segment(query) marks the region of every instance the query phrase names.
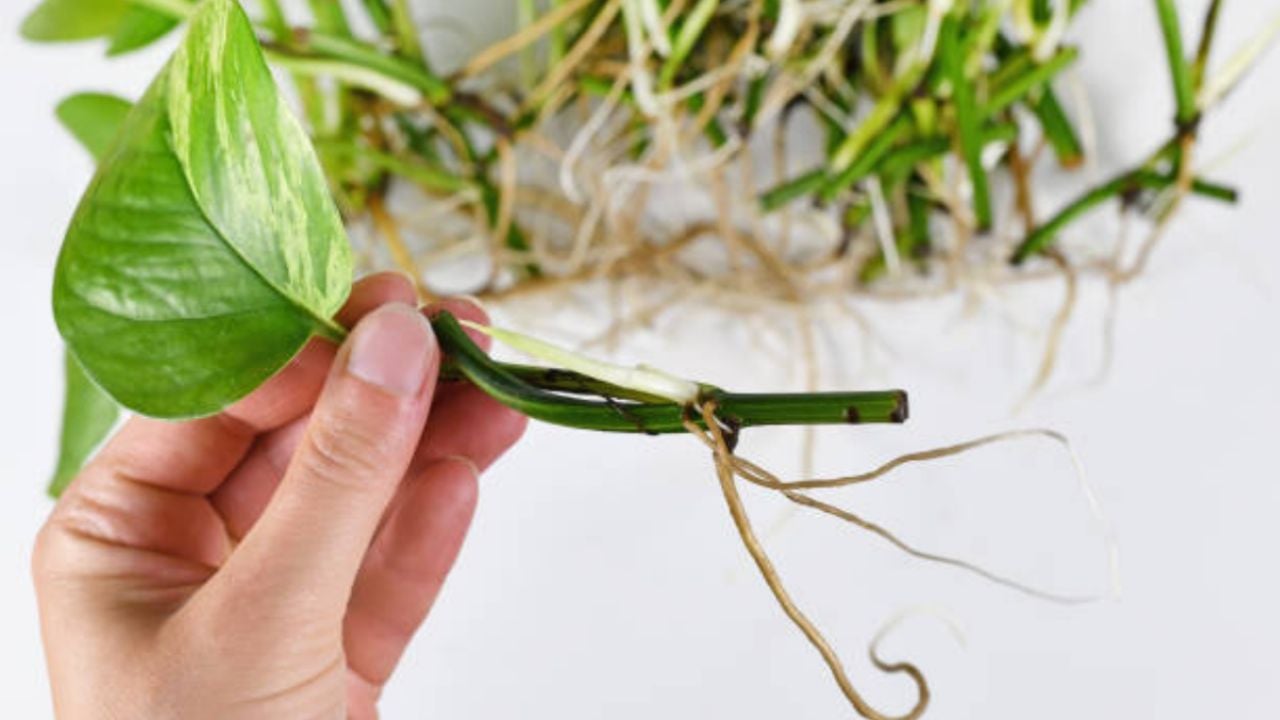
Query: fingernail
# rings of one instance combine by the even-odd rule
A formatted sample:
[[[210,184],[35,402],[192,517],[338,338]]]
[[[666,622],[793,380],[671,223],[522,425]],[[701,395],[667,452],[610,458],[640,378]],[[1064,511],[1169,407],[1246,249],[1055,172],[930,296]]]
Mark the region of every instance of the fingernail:
[[[436,352],[436,341],[428,323],[416,310],[404,304],[394,303],[382,307],[364,318],[357,326],[353,334],[346,370],[352,375],[396,395],[409,396],[417,394],[423,386],[428,369]]]

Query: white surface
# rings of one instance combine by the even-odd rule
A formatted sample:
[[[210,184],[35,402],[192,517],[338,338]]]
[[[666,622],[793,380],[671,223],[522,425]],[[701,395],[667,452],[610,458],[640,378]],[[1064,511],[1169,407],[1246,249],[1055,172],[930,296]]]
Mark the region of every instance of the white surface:
[[[1280,478],[1272,454],[1280,424],[1280,245],[1274,232],[1280,162],[1280,56],[1274,58],[1206,129],[1208,158],[1246,142],[1216,173],[1246,190],[1236,210],[1197,204],[1178,223],[1146,275],[1123,295],[1116,363],[1102,386],[1088,386],[1100,349],[1098,292],[1089,293],[1075,323],[1059,380],[1024,417],[1011,418],[1008,373],[1031,377],[1036,347],[1002,321],[995,300],[965,320],[961,298],[909,309],[869,308],[902,357],[899,365],[827,362],[827,385],[900,385],[912,389],[914,420],[906,429],[841,429],[821,434],[819,467],[828,473],[855,470],[900,451],[1028,423],[1051,424],[1074,438],[1119,535],[1124,559],[1124,600],[1072,610],[1036,603],[951,571],[921,565],[827,520],[797,515],[769,534],[770,547],[799,598],[839,645],[861,687],[881,708],[905,707],[906,686],[876,675],[864,660],[865,641],[898,610],[923,605],[943,608],[964,627],[969,645],[961,650],[934,619],[914,619],[887,642],[886,653],[919,661],[934,681],[936,718],[1267,717],[1275,713],[1280,595],[1272,549],[1280,545]],[[585,438],[571,431],[536,426],[524,444],[487,477],[474,531],[443,597],[385,695],[385,717],[459,718],[836,717],[848,714],[821,664],[768,597],[733,534],[704,454],[687,439]],[[0,127],[0,201],[7,224],[0,256],[0,306],[7,310],[0,451],[0,679],[8,717],[38,718],[50,713],[27,567],[31,537],[49,506],[41,490],[54,454],[61,362],[47,302],[52,264],[62,230],[89,171],[88,162],[51,120],[54,101],[75,89],[108,87],[135,94],[162,58],[154,53],[107,65],[95,49],[22,46],[13,33],[26,1],[0,7],[0,88],[6,100]],[[964,553],[1038,583],[1066,591],[1101,589],[1106,565],[1061,456],[1044,444],[1026,443],[986,452],[840,497],[928,548]],[[1114,164],[1134,159],[1167,124],[1171,107],[1148,3],[1094,3],[1087,20],[1085,77],[1098,104],[1103,141]],[[778,386],[788,379],[732,332],[707,332],[713,320],[694,315],[682,328],[660,325],[667,342],[694,342],[693,351],[662,355],[674,370],[745,384]],[[1222,49],[1230,48],[1279,9],[1276,2],[1228,3]],[[747,437],[743,449],[789,471],[796,469],[794,435]],[[775,502],[751,497],[761,529],[785,514]],[[717,348],[731,348],[732,367],[722,369]],[[659,347],[663,336],[640,338],[640,348]]]

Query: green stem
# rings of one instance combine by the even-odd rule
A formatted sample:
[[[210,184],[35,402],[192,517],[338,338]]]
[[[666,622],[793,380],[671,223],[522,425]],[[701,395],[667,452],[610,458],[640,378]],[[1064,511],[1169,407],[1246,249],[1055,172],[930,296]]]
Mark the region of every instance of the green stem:
[[[920,163],[945,154],[951,145],[949,139],[941,136],[927,137],[910,141],[897,147],[892,147],[910,128],[910,123],[896,122],[878,136],[854,164],[842,174],[833,178],[829,176],[825,167],[818,167],[777,185],[761,194],[759,200],[761,212],[768,214],[796,200],[821,191],[820,199],[829,202],[835,199],[841,190],[873,173],[879,173],[891,179],[898,179]],[[982,132],[982,146],[999,141],[1009,142],[1016,137],[1016,126],[1008,123],[999,123],[986,126]],[[899,117],[899,121],[908,120],[906,115]]]
[[[976,224],[979,231],[991,228],[993,217],[988,176],[981,159],[984,145],[982,134],[982,119],[987,113],[978,106],[975,90],[964,71],[964,59],[960,36],[960,20],[950,16],[942,25],[939,51],[943,74],[951,84],[954,100],[959,146],[972,184],[973,206]]]
[[[1076,60],[1079,54],[1077,48],[1063,48],[1046,62],[1032,65],[1026,72],[1020,73],[1003,84],[993,89],[986,107],[987,116],[995,115],[1023,97],[1033,90],[1043,85]]]
[[[1032,256],[1043,252],[1051,246],[1059,232],[1067,225],[1111,199],[1141,190],[1163,190],[1177,183],[1177,173],[1161,173],[1144,168],[1124,173],[1082,195],[1028,235],[1015,252],[1011,261],[1015,265],[1023,263]],[[1235,202],[1238,198],[1237,192],[1229,187],[1197,179],[1192,182],[1190,190],[1194,194],[1225,202]]]
[[[470,191],[478,191],[478,185],[451,173],[440,167],[429,163],[425,159],[418,161],[408,159],[386,152],[358,145],[351,142],[331,142],[322,140],[314,143],[318,152],[324,155],[330,155],[341,158],[357,158],[368,162],[380,169],[411,181],[432,192],[443,193],[456,193]]]
[[[901,138],[911,130],[912,124],[910,114],[902,113],[874,137],[874,138],[847,168],[823,184],[820,195],[821,199],[828,202],[832,201],[842,192],[860,180],[870,175],[877,165]]]
[[[901,258],[919,259],[928,254],[932,242],[930,224],[930,206],[923,187],[908,187],[905,200],[907,205],[908,225],[905,232],[898,233],[896,247]],[[884,275],[888,268],[887,259],[882,250],[867,260],[859,272],[858,281],[864,285],[872,283]]]
[[[802,197],[808,196],[822,188],[826,182],[827,174],[825,168],[819,167],[780,184],[762,194],[759,199],[760,208],[762,212],[769,213],[779,209]]]
[[[1079,136],[1056,94],[1050,86],[1046,84],[1040,96],[1031,106],[1045,136],[1053,148],[1060,165],[1066,168],[1073,168],[1080,165],[1084,158],[1084,148]]]
[[[393,31],[393,27],[390,9],[387,6],[385,0],[362,0],[361,3],[370,21],[381,35],[390,35]]]
[[[339,39],[350,40],[354,38],[345,10],[339,0],[309,0],[309,5],[314,22],[314,31],[319,34],[328,35]],[[325,132],[317,133],[318,136],[333,135],[353,135],[358,123],[351,89],[340,83],[335,83],[334,92],[337,101],[338,117],[335,124]]]
[[[344,38],[349,38],[353,37],[351,28],[343,6],[339,0],[308,0],[316,27],[321,32]]]
[[[844,173],[862,154],[864,149],[880,135],[901,112],[903,93],[896,87],[877,101],[866,117],[840,143],[832,155],[829,165],[835,173]]]
[[[339,37],[323,33],[309,33],[301,49],[313,52],[326,58],[340,60],[386,76],[391,79],[410,85],[421,91],[432,105],[441,106],[451,98],[452,90],[445,81],[420,66],[397,57],[387,55],[377,48],[357,40]]]
[[[1037,93],[1026,103],[1038,120],[1045,137],[1053,147],[1060,165],[1065,168],[1075,168],[1084,160],[1084,148],[1071,120],[1060,102],[1051,82],[1044,82]],[[997,35],[994,45],[995,55],[1004,63],[992,76],[993,86],[998,87],[1003,83],[1011,83],[1019,68],[1030,62],[1030,52],[1028,48],[1015,46],[1013,42],[1002,35]]]
[[[911,171],[918,165],[945,154],[950,147],[949,138],[938,136],[925,138],[913,141],[896,149],[883,159],[879,167],[878,171],[888,176],[895,177]]]
[[[408,100],[411,95],[403,90],[406,85],[415,88],[433,105],[442,105],[450,99],[452,91],[446,82],[432,73],[424,66],[386,55],[373,45],[354,39],[341,37],[314,30],[306,33],[303,42],[295,47],[285,27],[280,27],[284,19],[275,0],[267,0],[266,8],[267,16],[263,21],[265,28],[277,42],[276,53],[268,46],[268,58],[282,67],[306,75],[324,75],[333,72],[335,78],[378,92],[386,90],[394,94],[387,98],[398,101]],[[195,6],[186,0],[130,0],[135,3],[178,20],[187,20]],[[314,53],[320,57],[303,56],[304,53]]]
[[[393,0],[391,7],[391,23],[401,50],[402,55],[421,64],[423,68],[428,68],[408,0]]]
[[[716,401],[718,416],[733,427],[798,426],[883,423],[898,424],[906,421],[908,414],[907,394],[900,390],[838,393],[752,394],[715,391],[708,396]]]
[[[297,91],[302,111],[314,136],[323,133],[327,124],[324,102],[314,78],[292,75],[291,78]],[[293,33],[286,14],[279,0],[260,0],[259,5],[263,15],[261,22],[265,29],[280,47],[292,50],[296,49],[297,39]]]
[[[560,368],[497,362],[493,363],[520,380],[537,388],[553,392],[650,403],[669,403],[668,399],[633,389],[620,386],[569,370]],[[466,379],[454,363],[448,362],[442,370],[442,378],[458,380]]]
[[[417,106],[424,98],[419,89],[368,67],[338,60],[318,59],[293,55],[264,48],[267,57],[271,62],[284,70],[302,76],[315,76],[328,77],[375,92],[388,100],[407,107]]]
[[[980,12],[975,28],[970,32],[966,42],[964,70],[968,76],[975,77],[981,72],[984,61],[1000,37],[999,30],[1006,13],[1006,8],[1002,2],[987,2]]]
[[[1156,7],[1166,51],[1176,103],[1176,121],[1181,131],[1193,124],[1198,114],[1195,99],[1191,76],[1191,71],[1185,54],[1177,9],[1174,0],[1154,0]]]
[[[567,35],[562,24],[558,24],[548,32],[547,69],[554,68],[564,57],[567,51]],[[550,0],[550,11],[554,12],[565,0]]]
[[[316,336],[334,343],[340,345],[346,340],[349,334],[347,330],[340,325],[335,321],[327,319],[315,318],[313,330]]]
[[[278,0],[260,0],[259,5],[263,15],[262,21],[266,28],[278,42],[284,43],[290,41],[290,28],[282,7]]]
[[[719,0],[701,0],[685,15],[672,46],[672,51],[660,70],[658,84],[660,89],[670,89],[679,71],[697,43],[719,5]]]
[[[431,320],[438,339],[450,362],[446,377],[463,377],[500,402],[535,419],[569,427],[608,432],[663,434],[684,432],[689,409],[673,403],[628,399],[628,391],[566,371],[506,365],[493,361],[473,343],[451,313],[441,313]],[[704,386],[704,399],[716,401],[719,417],[732,428],[767,426],[905,422],[907,415],[907,396],[901,391],[799,394],[744,394],[727,392],[711,386]],[[576,395],[600,395],[606,399],[592,401]]]
[[[1195,58],[1191,71],[1191,82],[1193,90],[1198,93],[1203,86],[1209,58],[1216,33],[1217,24],[1222,4],[1221,0],[1213,0],[1206,12]]]

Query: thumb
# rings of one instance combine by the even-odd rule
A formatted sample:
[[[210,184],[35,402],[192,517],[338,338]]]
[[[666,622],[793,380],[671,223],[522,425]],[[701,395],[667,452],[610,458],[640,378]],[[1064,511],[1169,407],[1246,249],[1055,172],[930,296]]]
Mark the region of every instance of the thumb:
[[[274,596],[296,610],[298,600],[314,601],[341,618],[355,577],[385,509],[408,466],[423,431],[439,366],[439,350],[429,324],[415,309],[403,304],[388,304],[370,314],[359,323],[337,355],[334,366],[309,421],[305,435],[267,509],[219,574],[234,584],[241,577],[253,588],[251,595],[261,598]]]

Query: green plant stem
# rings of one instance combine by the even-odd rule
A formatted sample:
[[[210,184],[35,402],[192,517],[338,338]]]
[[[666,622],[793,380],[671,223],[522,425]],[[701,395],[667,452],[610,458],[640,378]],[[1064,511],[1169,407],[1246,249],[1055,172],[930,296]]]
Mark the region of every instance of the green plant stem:
[[[361,0],[361,4],[365,10],[367,16],[376,29],[383,35],[391,35],[393,32],[393,27],[391,15],[391,11],[384,0]]]
[[[1034,64],[1024,72],[1018,74],[999,86],[993,89],[985,109],[988,116],[995,115],[1051,79],[1075,61],[1079,54],[1077,48],[1063,48],[1045,63]]]
[[[429,69],[421,45],[408,0],[392,0],[391,7],[391,23],[398,42],[402,55],[418,63],[425,69]]]
[[[1084,158],[1084,149],[1078,134],[1052,87],[1046,84],[1042,90],[1040,97],[1031,103],[1031,108],[1041,126],[1042,131],[1053,148],[1060,165],[1066,168],[1073,168],[1080,165]]]
[[[315,32],[351,42],[354,38],[344,7],[339,0],[309,0],[309,5],[314,22]],[[317,136],[334,135],[353,135],[358,122],[352,90],[340,83],[335,83],[334,94],[337,100],[338,117],[334,126],[330,128],[328,133],[316,133]]]
[[[414,87],[421,91],[429,103],[436,106],[444,104],[450,99],[452,91],[447,82],[420,66],[397,57],[388,55],[377,48],[360,41],[319,32],[307,33],[300,47],[300,51],[314,53],[326,59],[336,60],[360,67]]]
[[[758,394],[736,393],[717,390],[708,393],[708,397],[717,403],[717,415],[733,427],[799,426],[883,423],[898,424],[906,421],[908,414],[907,394],[900,390],[840,393],[776,393]]]
[[[277,41],[283,43],[288,42],[290,34],[290,27],[279,0],[260,0],[259,6],[263,14],[262,22]]]
[[[384,53],[376,47],[362,41],[314,30],[305,32],[301,42],[294,44],[286,32],[282,38],[280,24],[284,17],[268,9],[264,22],[265,28],[277,41],[269,58],[286,69],[302,68],[300,74],[318,75],[332,70],[335,78],[376,91],[389,90],[392,94],[389,99],[405,101],[409,96],[401,86],[410,86],[419,91],[427,102],[437,106],[448,102],[452,95],[450,86],[421,63],[410,62]],[[194,9],[194,5],[184,0],[131,0],[136,3],[178,20],[185,20]],[[269,9],[275,0],[267,0]]]
[[[267,58],[281,69],[302,76],[317,76],[328,77],[375,92],[387,99],[402,106],[410,107],[418,105],[425,98],[419,89],[368,67],[339,60],[319,59],[264,48]]]
[[[946,154],[950,146],[950,140],[945,137],[938,136],[915,140],[896,149],[884,158],[878,169],[882,174],[891,177],[897,177],[909,172],[922,163]]]
[[[1156,7],[1169,66],[1176,104],[1176,120],[1181,132],[1193,124],[1198,114],[1189,64],[1185,54],[1177,8],[1174,0],[1154,0]]]
[[[896,250],[902,258],[918,259],[926,256],[932,243],[929,219],[930,206],[922,188],[907,188],[906,199],[908,222],[907,230],[898,234],[896,240]],[[882,250],[868,259],[859,272],[858,281],[863,284],[870,284],[883,276],[888,268],[887,259]]]
[[[562,24],[558,24],[548,32],[547,67],[552,68],[563,59],[567,51],[567,35]],[[564,0],[550,0],[550,11],[554,12],[562,5]]]
[[[432,164],[425,159],[415,161],[386,152],[361,146],[348,142],[321,141],[314,142],[318,153],[345,158],[357,158],[368,162],[380,169],[411,181],[431,192],[444,193],[456,193],[470,191],[479,192],[478,185]]]
[[[346,340],[349,334],[348,330],[337,323],[336,321],[323,319],[313,316],[313,331],[316,336],[334,343],[340,345]]]
[[[670,89],[679,71],[695,46],[719,5],[719,0],[701,0],[687,13],[672,45],[672,51],[660,70],[658,84],[660,89]]]
[[[886,130],[901,111],[903,94],[899,89],[895,88],[879,99],[868,114],[840,143],[832,155],[829,165],[834,172],[841,173],[856,162],[868,145],[872,143]]]
[[[988,176],[982,161],[983,142],[981,130],[981,124],[985,111],[978,106],[974,88],[964,72],[964,60],[960,36],[960,22],[954,17],[949,17],[944,21],[941,32],[939,53],[944,77],[950,82],[954,99],[959,146],[972,184],[973,207],[976,226],[980,231],[991,228],[993,217]]]
[[[669,403],[666,398],[619,386],[566,369],[560,368],[500,362],[494,361],[495,364],[527,384],[543,390],[554,392],[650,403]],[[455,363],[450,361],[442,368],[441,377],[446,379],[465,380]]]
[[[877,172],[895,182],[920,163],[945,154],[950,147],[950,139],[942,136],[927,137],[909,141],[897,147],[892,147],[909,129],[909,122],[903,128],[896,121],[872,143],[853,165],[842,174],[833,178],[829,176],[825,167],[819,167],[783,182],[760,195],[760,210],[766,214],[775,211],[796,200],[820,191],[819,199],[828,202],[834,200],[840,191],[857,181]],[[1018,131],[1012,123],[998,123],[987,126],[982,133],[982,146],[999,141],[1013,141]],[[899,120],[905,120],[907,116],[900,116]]]
[[[313,133],[318,134],[324,131],[326,122],[324,102],[314,78],[294,74],[290,76],[297,91],[302,111]],[[284,10],[279,0],[260,0],[259,6],[263,15],[261,22],[265,29],[279,47],[289,50],[296,49],[297,39],[291,28]]]
[[[827,175],[825,168],[819,167],[780,184],[762,194],[759,201],[762,212],[767,213],[777,210],[800,198],[809,196],[821,188],[826,182]]]
[[[1053,148],[1060,165],[1065,168],[1075,168],[1084,160],[1084,149],[1078,133],[1062,105],[1049,79],[1042,83],[1037,92],[1033,92],[1026,100],[1026,104],[1036,117],[1046,138]],[[993,44],[995,54],[1004,64],[992,76],[993,85],[1010,82],[1018,65],[1030,64],[1030,56],[1028,48],[1020,48],[1003,35],[997,35]]]
[[[1028,235],[1015,251],[1011,261],[1015,265],[1023,263],[1032,256],[1043,252],[1051,246],[1059,232],[1066,226],[1110,199],[1141,190],[1165,190],[1177,182],[1177,173],[1162,173],[1144,168],[1124,173],[1086,192]],[[1239,193],[1228,187],[1196,179],[1190,189],[1192,193],[1224,202],[1235,203]]]
[[[473,343],[452,315],[440,312],[431,322],[448,360],[445,378],[464,378],[500,402],[535,419],[569,427],[608,432],[664,434],[685,432],[684,421],[690,409],[670,402],[634,401],[632,392],[566,371],[504,364],[493,361]],[[718,417],[732,429],[761,426],[875,423],[901,423],[907,419],[907,395],[901,391],[850,393],[766,394],[733,393],[703,385],[704,399],[716,401]],[[583,395],[601,395],[601,400],[586,400]]]
[[[999,29],[1004,17],[1006,8],[1001,2],[993,1],[986,3],[980,12],[975,28],[969,33],[965,51],[965,73],[972,78],[980,73],[985,59],[1000,38]]]
[[[309,0],[309,5],[315,21],[316,28],[322,32],[344,38],[349,38],[353,37],[351,28],[343,6],[338,0]]]
[[[1191,71],[1191,82],[1193,90],[1198,94],[1203,85],[1209,58],[1216,33],[1217,24],[1222,4],[1221,0],[1212,0],[1206,12],[1197,50]]]
[[[826,182],[821,189],[820,196],[822,200],[829,202],[833,200],[843,191],[872,173],[874,169],[899,140],[912,129],[911,115],[904,113],[899,115],[889,125],[879,132],[850,165],[833,178]]]

